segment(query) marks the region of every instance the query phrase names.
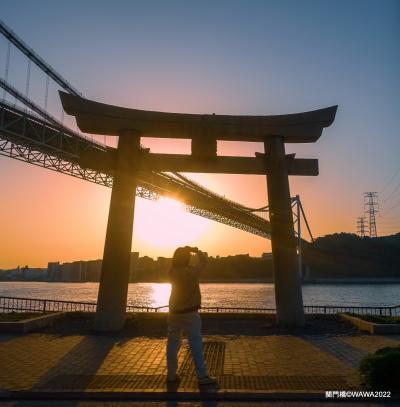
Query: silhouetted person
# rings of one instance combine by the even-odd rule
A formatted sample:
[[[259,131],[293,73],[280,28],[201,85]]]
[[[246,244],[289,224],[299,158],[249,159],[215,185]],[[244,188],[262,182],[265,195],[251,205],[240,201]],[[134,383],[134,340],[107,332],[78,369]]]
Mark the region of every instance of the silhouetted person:
[[[207,254],[202,252],[196,248],[187,246],[177,248],[173,256],[171,268],[169,272],[169,277],[172,287],[169,303],[168,332],[167,349],[167,382],[171,383],[180,381],[176,374],[178,365],[177,355],[180,348],[182,331],[186,332],[191,352],[195,366],[199,385],[212,384],[216,384],[215,379],[208,376],[207,369],[203,357],[203,351],[201,329],[201,320],[198,310],[201,306],[201,297],[198,278],[200,273],[204,268],[207,262]],[[198,265],[190,265],[191,253],[197,254],[198,260]]]

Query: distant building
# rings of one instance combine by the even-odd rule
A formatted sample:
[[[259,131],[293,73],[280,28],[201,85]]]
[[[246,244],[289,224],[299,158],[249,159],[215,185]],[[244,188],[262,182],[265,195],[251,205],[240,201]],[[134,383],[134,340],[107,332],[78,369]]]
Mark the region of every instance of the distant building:
[[[30,280],[32,279],[30,273],[29,274],[28,270],[29,272],[28,265],[23,266],[25,267],[20,268],[21,274],[22,279],[26,280]],[[18,267],[19,269],[19,266]]]
[[[42,281],[46,279],[47,273],[47,269],[41,268],[25,268],[24,272],[25,278],[24,276],[24,280],[35,281]]]
[[[86,281],[87,263],[86,261],[74,261],[72,264],[71,272],[69,281],[74,281],[78,282],[82,281]]]
[[[103,260],[100,259],[96,260],[92,260],[85,262],[87,263],[86,276],[86,281],[96,282],[100,281],[101,269],[102,265],[102,261]]]
[[[47,271],[47,280],[50,281],[57,281],[58,278],[60,273],[60,262],[48,262]]]
[[[12,270],[11,273],[11,279],[15,280],[19,280],[22,279],[22,272],[20,266],[16,267],[18,268]]]
[[[100,282],[102,263],[101,259],[96,260],[67,262],[60,264],[60,262],[49,262],[47,268],[47,281],[68,281],[85,282],[83,281]],[[134,272],[137,269],[139,260],[139,252],[132,252],[130,259],[130,280],[133,280]]]
[[[60,265],[60,275],[58,280],[56,281],[70,281],[72,280],[73,270],[73,263],[69,262],[68,262]]]
[[[133,282],[135,277],[135,270],[137,269],[139,260],[139,252],[131,252],[130,260],[129,279],[130,282]]]

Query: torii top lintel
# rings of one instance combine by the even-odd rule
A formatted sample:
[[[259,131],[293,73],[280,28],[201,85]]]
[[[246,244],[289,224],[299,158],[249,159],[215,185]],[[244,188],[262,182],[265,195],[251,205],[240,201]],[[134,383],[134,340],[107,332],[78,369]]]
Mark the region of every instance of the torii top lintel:
[[[77,123],[81,131],[95,134],[110,135],[117,135],[121,130],[132,129],[139,131],[143,137],[177,138],[188,139],[209,137],[219,140],[260,142],[265,140],[269,136],[283,136],[286,143],[308,143],[317,141],[321,135],[323,128],[330,126],[334,120],[337,106],[333,106],[318,110],[294,114],[267,116],[254,116],[174,113],[140,110],[120,107],[96,102],[59,91],[63,107],[67,113],[76,117]]]

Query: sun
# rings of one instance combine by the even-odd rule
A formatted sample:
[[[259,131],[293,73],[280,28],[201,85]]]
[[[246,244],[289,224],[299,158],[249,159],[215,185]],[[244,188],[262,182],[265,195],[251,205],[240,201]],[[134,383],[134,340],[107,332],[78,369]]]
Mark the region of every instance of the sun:
[[[186,245],[194,245],[201,237],[205,235],[210,228],[210,221],[199,216],[188,213],[181,202],[168,198],[162,197],[156,201],[143,200],[138,200],[135,212],[134,231],[134,238],[143,242],[159,248],[174,250],[177,246]]]

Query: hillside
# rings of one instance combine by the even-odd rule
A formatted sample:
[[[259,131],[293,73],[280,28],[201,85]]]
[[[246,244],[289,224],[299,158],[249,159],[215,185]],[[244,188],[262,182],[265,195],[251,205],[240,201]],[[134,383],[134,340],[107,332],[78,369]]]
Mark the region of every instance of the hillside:
[[[308,267],[308,277],[313,278],[377,278],[381,277],[390,278],[400,278],[400,233],[389,236],[374,238],[365,237],[361,238],[355,234],[342,233],[329,235],[316,239],[314,243],[309,244],[305,244],[303,251],[304,264]]]

